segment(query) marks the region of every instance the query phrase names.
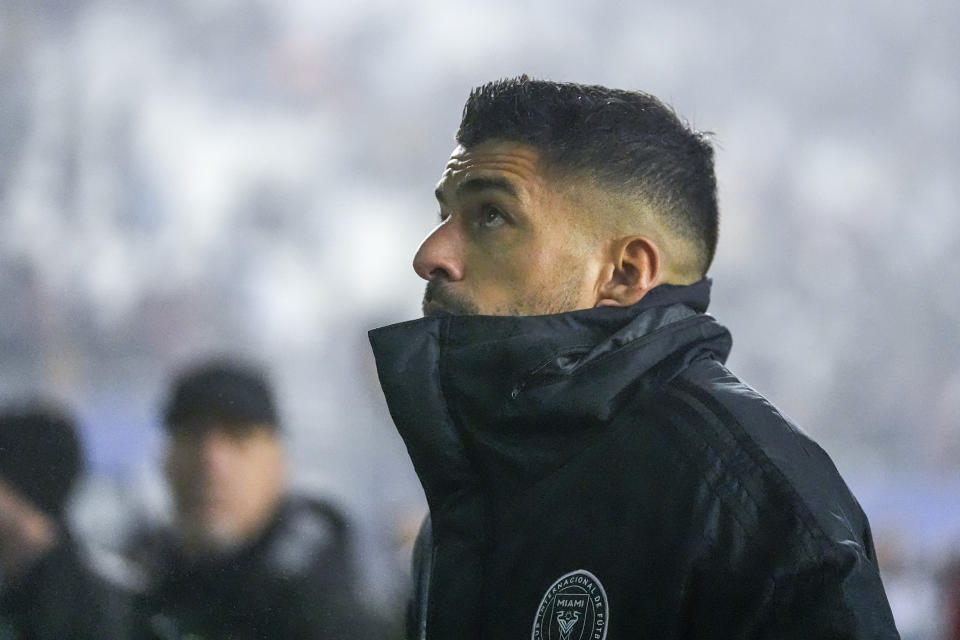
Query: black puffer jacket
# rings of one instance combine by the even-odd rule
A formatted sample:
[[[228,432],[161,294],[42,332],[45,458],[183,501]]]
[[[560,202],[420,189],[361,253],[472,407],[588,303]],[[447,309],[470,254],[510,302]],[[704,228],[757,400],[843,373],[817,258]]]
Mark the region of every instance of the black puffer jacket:
[[[427,318],[371,331],[382,388],[426,493],[432,518],[423,558],[421,592],[412,623],[418,636],[435,640],[472,639],[597,640],[707,638],[898,638],[878,572],[868,521],[826,454],[759,394],[733,376],[722,364],[731,346],[730,334],[708,314],[709,280],[688,287],[660,286],[630,309],[603,308],[541,317],[461,317]]]
[[[298,497],[286,499],[265,531],[249,544],[226,556],[191,559],[183,555],[171,534],[161,533],[139,548],[142,563],[153,581],[136,605],[136,626],[133,636],[136,640],[343,640],[381,637],[372,631],[374,624],[356,590],[346,520],[339,510],[320,500]]]

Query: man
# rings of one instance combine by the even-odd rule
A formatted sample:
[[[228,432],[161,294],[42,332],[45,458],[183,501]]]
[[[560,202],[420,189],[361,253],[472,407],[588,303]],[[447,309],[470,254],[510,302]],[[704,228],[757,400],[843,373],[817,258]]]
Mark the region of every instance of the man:
[[[65,513],[72,489],[84,466],[82,451],[73,420],[62,411],[42,404],[30,404],[8,408],[0,414],[0,640],[107,640],[125,637],[129,601],[121,590],[98,577],[89,566],[89,558],[71,536]]]
[[[169,440],[165,468],[174,503],[174,527],[139,550],[152,582],[139,606],[137,638],[209,640],[288,639],[322,640],[363,636],[367,619],[356,596],[346,520],[338,510],[318,500],[289,496],[279,422],[271,390],[261,373],[243,364],[212,360],[189,370],[175,382],[164,415]]]
[[[418,544],[410,635],[419,638],[639,639],[720,638],[898,638],[880,579],[867,520],[826,454],[765,400],[722,366],[732,343],[728,331],[706,313],[711,282],[705,277],[717,242],[717,204],[712,149],[705,136],[687,128],[670,109],[649,94],[520,78],[479,86],[467,100],[455,147],[436,190],[441,220],[414,257],[414,270],[428,282],[423,304],[424,319],[371,331],[382,388],[426,493],[431,515]]]

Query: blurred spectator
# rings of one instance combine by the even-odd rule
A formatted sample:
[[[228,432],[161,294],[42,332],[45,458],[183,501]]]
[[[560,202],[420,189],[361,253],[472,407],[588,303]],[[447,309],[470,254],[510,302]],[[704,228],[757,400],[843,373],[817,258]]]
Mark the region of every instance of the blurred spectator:
[[[137,607],[136,637],[162,639],[325,639],[371,637],[370,620],[355,592],[355,572],[351,562],[347,520],[336,508],[316,499],[289,496],[279,422],[271,389],[262,374],[244,365],[215,360],[188,371],[174,383],[163,418],[169,436],[165,469],[174,504],[173,529],[144,536],[136,552],[148,576],[148,586]]]
[[[0,638],[31,640],[108,640],[125,637],[129,600],[122,591],[94,574],[86,555],[71,536],[65,516],[66,507],[73,487],[84,468],[84,458],[74,424],[68,416],[57,410],[37,404],[0,412]]]

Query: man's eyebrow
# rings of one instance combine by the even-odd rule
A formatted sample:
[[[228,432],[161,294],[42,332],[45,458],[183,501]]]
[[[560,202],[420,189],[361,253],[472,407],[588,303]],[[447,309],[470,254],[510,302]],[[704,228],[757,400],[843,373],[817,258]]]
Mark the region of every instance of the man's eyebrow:
[[[501,191],[514,198],[518,197],[517,191],[513,183],[505,178],[497,177],[474,177],[463,181],[456,187],[456,192],[457,196],[475,193],[488,190],[496,190]],[[442,188],[438,186],[435,191],[436,199],[441,203],[445,203],[445,198],[443,197]]]

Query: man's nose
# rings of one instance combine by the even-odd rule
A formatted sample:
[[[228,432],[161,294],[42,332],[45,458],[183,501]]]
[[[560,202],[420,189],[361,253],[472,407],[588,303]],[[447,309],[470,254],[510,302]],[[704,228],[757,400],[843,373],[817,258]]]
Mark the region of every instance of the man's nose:
[[[198,445],[198,458],[203,468],[206,473],[214,473],[228,465],[231,458],[231,444],[228,436],[215,430],[210,430],[203,435]]]
[[[413,266],[416,273],[422,278],[429,281],[436,280],[456,281],[462,279],[463,273],[462,239],[457,228],[449,218],[437,226],[422,242],[413,260]]]

